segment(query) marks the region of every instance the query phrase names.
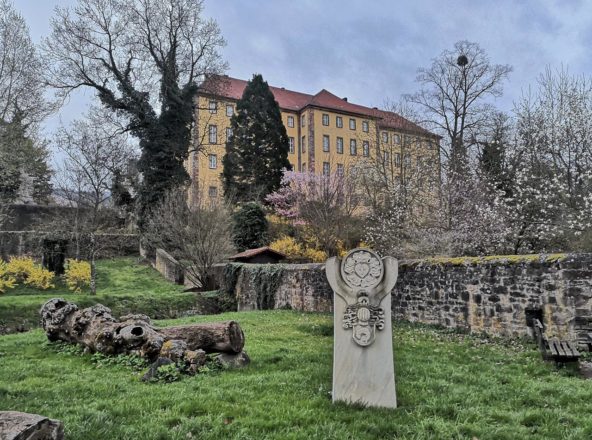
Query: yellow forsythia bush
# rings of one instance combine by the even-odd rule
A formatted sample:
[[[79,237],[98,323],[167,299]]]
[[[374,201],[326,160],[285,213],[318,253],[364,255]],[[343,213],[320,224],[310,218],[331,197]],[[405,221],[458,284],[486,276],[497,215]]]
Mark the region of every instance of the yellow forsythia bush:
[[[323,251],[318,250],[311,247],[304,247],[292,237],[288,236],[283,236],[270,244],[269,247],[274,250],[282,253],[290,259],[299,259],[303,258],[315,262],[325,262],[327,258],[327,254]]]
[[[12,275],[8,271],[8,264],[0,259],[0,293],[4,293],[8,289],[16,287],[16,281]]]
[[[82,289],[90,285],[91,277],[91,267],[89,262],[73,259],[66,259],[65,276],[66,284],[71,291],[78,292],[82,292]]]
[[[274,250],[278,252],[282,253],[291,259],[298,258],[302,258],[302,248],[300,244],[292,237],[284,235],[270,244],[269,247]]]
[[[324,251],[308,247],[309,248],[305,248],[303,253],[303,257],[316,263],[324,263],[327,259],[328,257],[326,252]]]
[[[40,266],[36,265],[30,270],[27,280],[26,279],[25,284],[41,290],[45,290],[56,287],[53,283],[54,278],[55,274],[52,272]]]
[[[7,266],[7,270],[12,276],[15,280],[16,283],[21,283],[26,282],[35,267],[35,263],[31,257],[26,257],[11,257],[9,261]]]

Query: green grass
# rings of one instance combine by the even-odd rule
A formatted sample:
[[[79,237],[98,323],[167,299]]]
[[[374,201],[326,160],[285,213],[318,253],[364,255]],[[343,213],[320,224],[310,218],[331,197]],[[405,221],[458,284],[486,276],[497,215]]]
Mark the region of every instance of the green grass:
[[[267,311],[238,313],[160,322],[164,325],[235,319],[240,322],[246,336],[246,348],[253,361],[246,369],[206,373],[169,384],[147,384],[139,381],[139,374],[130,367],[92,363],[91,356],[60,352],[46,342],[41,330],[0,337],[0,408],[37,413],[64,420],[68,439],[242,439],[545,439],[592,439],[592,381],[586,381],[542,361],[534,345],[519,341],[497,340],[459,334],[426,326],[396,323],[394,329],[395,366],[399,408],[395,410],[363,408],[331,403],[332,317],[320,314],[304,314],[291,311]]]
[[[38,325],[38,313],[42,305],[51,298],[62,297],[83,307],[87,307],[97,303],[103,304],[111,308],[116,316],[131,313],[144,313],[155,318],[177,317],[182,312],[196,306],[196,295],[192,293],[183,293],[183,288],[165,280],[153,269],[146,265],[138,264],[136,258],[117,258],[110,260],[102,260],[97,263],[97,296],[91,296],[88,292],[79,294],[72,293],[60,282],[56,283],[56,288],[44,291],[21,286],[10,290],[0,296],[0,329],[32,328]]]

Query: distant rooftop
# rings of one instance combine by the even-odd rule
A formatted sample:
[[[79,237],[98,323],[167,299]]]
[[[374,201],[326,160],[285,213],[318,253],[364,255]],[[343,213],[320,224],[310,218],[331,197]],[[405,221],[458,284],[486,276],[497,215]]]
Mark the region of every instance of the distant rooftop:
[[[366,116],[377,120],[380,128],[390,128],[422,135],[434,137],[438,136],[401,116],[393,112],[371,108],[348,102],[346,98],[341,98],[324,89],[314,95],[294,91],[276,87],[270,86],[272,92],[281,109],[291,111],[298,112],[309,106],[327,109],[345,113]],[[200,91],[233,100],[240,100],[248,81],[226,76],[212,76],[202,84]]]

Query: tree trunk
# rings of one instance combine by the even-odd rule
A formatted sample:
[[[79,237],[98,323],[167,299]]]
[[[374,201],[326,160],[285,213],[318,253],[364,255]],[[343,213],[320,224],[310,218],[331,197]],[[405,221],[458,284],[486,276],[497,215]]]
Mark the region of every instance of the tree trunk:
[[[90,295],[96,295],[96,261],[95,257],[96,251],[96,241],[95,234],[91,232],[90,237],[90,267],[91,271],[90,284]]]
[[[236,321],[227,321],[225,322],[196,324],[184,326],[170,327],[160,329],[159,332],[166,340],[182,340],[186,342],[189,348],[194,350],[201,349],[207,353],[214,352],[240,353],[244,345],[244,335],[239,325]]]
[[[111,314],[111,310],[99,304],[92,307],[81,310],[74,304],[61,299],[52,299],[43,306],[40,313],[42,326],[50,341],[62,341],[80,344],[91,352],[99,352],[105,354],[135,354],[153,360],[159,357],[168,357],[175,361],[181,360],[194,359],[196,351],[215,352],[240,353],[244,345],[244,335],[238,323],[234,321],[163,328],[155,328],[148,317],[144,315],[126,315],[117,320]]]

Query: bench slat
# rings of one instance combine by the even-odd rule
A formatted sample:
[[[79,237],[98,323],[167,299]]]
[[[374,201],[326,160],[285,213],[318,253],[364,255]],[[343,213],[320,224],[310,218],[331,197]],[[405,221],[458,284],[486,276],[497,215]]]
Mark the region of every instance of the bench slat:
[[[576,346],[568,341],[563,341],[563,344],[566,350],[567,353],[568,349],[570,353],[571,351],[571,357],[580,357],[580,354]]]
[[[556,339],[551,339],[550,341],[549,339],[549,344],[552,348],[553,346],[552,351],[553,355],[561,356],[562,357],[566,357],[567,355],[562,347],[560,342]]]

